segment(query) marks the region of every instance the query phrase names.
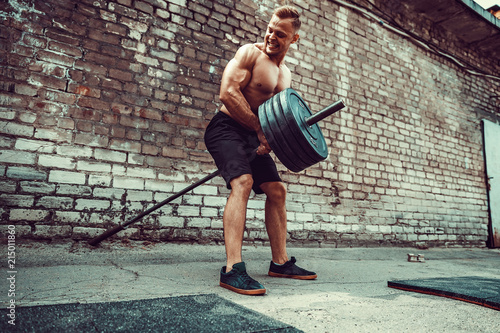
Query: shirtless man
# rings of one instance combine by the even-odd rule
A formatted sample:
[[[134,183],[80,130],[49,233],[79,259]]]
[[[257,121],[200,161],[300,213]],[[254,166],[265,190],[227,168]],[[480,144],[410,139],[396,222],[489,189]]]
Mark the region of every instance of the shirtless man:
[[[263,43],[248,44],[241,47],[225,68],[222,78],[220,96],[223,106],[208,125],[205,135],[205,142],[231,192],[226,204],[223,216],[224,237],[227,261],[220,273],[220,286],[241,294],[254,295],[264,294],[266,290],[261,284],[247,275],[245,264],[242,260],[242,247],[248,199],[252,189],[257,194],[266,193],[265,212],[265,223],[270,242],[272,258],[269,271],[269,276],[303,279],[316,279],[316,274],[298,267],[293,256],[290,261],[286,252],[287,222],[285,202],[286,198],[286,189],[279,176],[274,162],[269,154],[271,149],[264,135],[257,115],[259,106],[271,97],[290,86],[291,82],[291,72],[283,62],[289,47],[299,39],[298,31],[300,27],[299,12],[292,6],[283,6],[276,9],[269,23]]]

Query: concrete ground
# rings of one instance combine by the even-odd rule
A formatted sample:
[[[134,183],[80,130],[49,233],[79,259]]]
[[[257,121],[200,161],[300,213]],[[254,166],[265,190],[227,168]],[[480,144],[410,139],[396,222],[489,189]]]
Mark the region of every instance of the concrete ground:
[[[243,296],[219,287],[219,270],[224,264],[224,246],[106,242],[94,249],[85,243],[68,243],[54,244],[34,243],[16,244],[16,305],[21,306],[151,299],[185,295],[214,294],[307,332],[500,332],[500,311],[456,300],[387,288],[387,281],[423,278],[477,276],[489,278],[500,278],[500,249],[439,249],[419,250],[408,248],[288,248],[289,256],[296,256],[298,265],[317,272],[318,280],[304,281],[267,277],[270,255],[270,248],[246,246],[243,251],[248,273],[267,288],[266,296]],[[7,305],[7,282],[3,277],[0,283],[2,308]],[[426,262],[407,262],[407,253],[420,253],[425,256]],[[7,270],[3,263],[3,276]]]

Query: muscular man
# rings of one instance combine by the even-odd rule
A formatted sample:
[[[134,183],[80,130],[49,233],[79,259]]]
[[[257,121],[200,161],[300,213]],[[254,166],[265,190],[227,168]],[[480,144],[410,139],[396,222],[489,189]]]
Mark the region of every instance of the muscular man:
[[[225,68],[222,78],[220,96],[223,106],[208,125],[205,135],[205,142],[231,192],[226,204],[223,216],[224,237],[226,250],[227,261],[220,274],[220,285],[238,293],[252,295],[264,294],[266,290],[261,284],[247,275],[245,264],[242,260],[242,245],[245,226],[247,204],[252,188],[256,194],[266,193],[265,212],[265,223],[270,242],[272,258],[269,271],[269,276],[303,279],[316,279],[316,274],[298,267],[293,256],[290,261],[286,252],[287,222],[285,202],[286,198],[286,189],[279,176],[274,162],[269,154],[271,149],[264,135],[257,115],[259,106],[274,95],[291,85],[291,73],[283,61],[290,46],[299,39],[298,31],[300,27],[299,12],[292,6],[283,6],[276,9],[269,23],[263,43],[248,44],[241,47]]]

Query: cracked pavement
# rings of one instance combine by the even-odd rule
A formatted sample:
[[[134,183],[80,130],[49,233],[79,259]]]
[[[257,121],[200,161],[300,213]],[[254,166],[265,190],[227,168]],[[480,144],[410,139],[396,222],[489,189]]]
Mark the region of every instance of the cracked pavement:
[[[441,277],[478,276],[498,279],[500,275],[500,250],[458,248],[418,250],[409,248],[288,248],[288,255],[297,257],[297,265],[318,272],[318,280],[306,281],[267,277],[271,250],[264,246],[244,246],[243,255],[249,274],[264,285],[268,291],[265,296],[245,296],[233,293],[218,286],[220,268],[224,265],[224,246],[129,242],[106,242],[95,249],[82,242],[51,244],[31,242],[17,245],[17,262],[16,301],[18,306],[26,306],[71,303],[87,303],[147,299],[186,295],[214,294],[307,332],[500,332],[500,312],[477,305],[441,297],[403,291],[387,287],[387,281]],[[423,263],[407,261],[407,253],[423,253],[426,259]],[[4,307],[8,301],[4,292],[0,299]],[[6,282],[2,279],[0,287],[6,290]]]

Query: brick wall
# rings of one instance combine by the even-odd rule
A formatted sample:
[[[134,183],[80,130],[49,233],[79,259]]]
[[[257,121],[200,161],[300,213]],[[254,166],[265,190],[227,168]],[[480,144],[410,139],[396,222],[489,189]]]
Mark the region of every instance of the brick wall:
[[[203,143],[204,128],[219,106],[218,93],[222,69],[240,45],[261,40],[274,2],[265,0],[224,1],[146,0],[19,1],[13,0],[0,4],[0,86],[0,193],[2,230],[15,223],[18,238],[86,240],[135,215],[216,169]],[[296,244],[331,246],[419,245],[424,246],[485,246],[488,220],[480,118],[499,119],[499,80],[468,74],[463,68],[395,33],[359,12],[333,1],[296,1],[303,12],[303,27],[298,45],[292,47],[287,61],[293,75],[293,86],[316,111],[341,97],[349,107],[320,124],[331,151],[328,159],[297,174],[279,166],[289,192],[288,205],[289,237]],[[221,178],[216,178],[117,235],[135,240],[222,242],[222,214],[228,192]],[[465,58],[487,72],[499,76],[498,60],[476,53],[414,13],[390,8],[394,1],[377,1],[378,5],[403,26],[450,53]],[[263,196],[252,196],[249,203],[246,242],[255,243],[267,242],[263,219]],[[363,0],[349,2],[367,5]]]

